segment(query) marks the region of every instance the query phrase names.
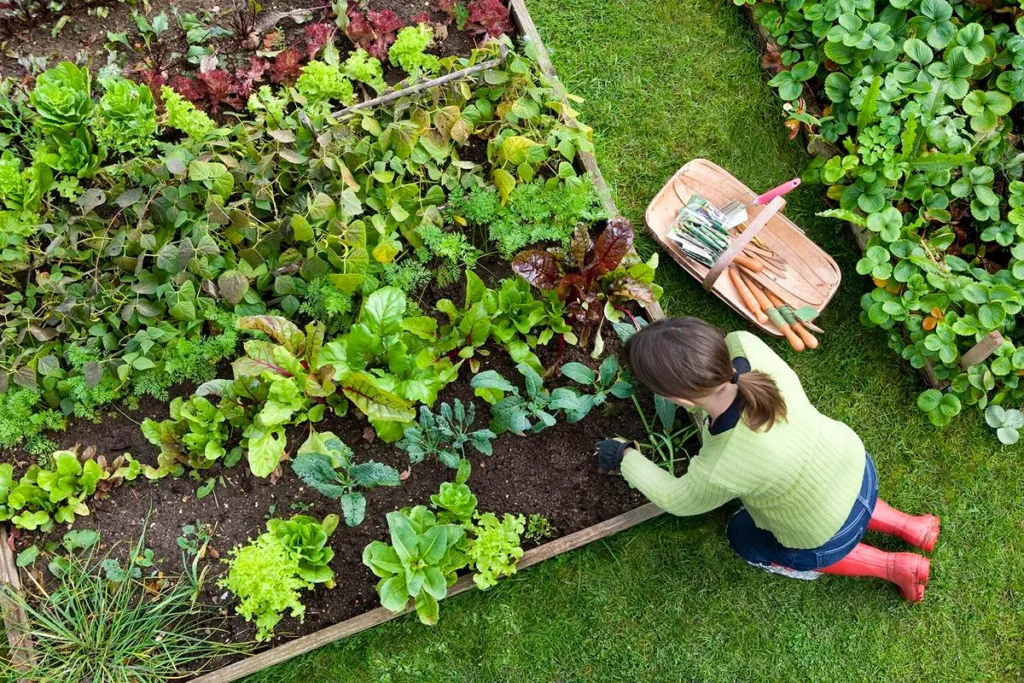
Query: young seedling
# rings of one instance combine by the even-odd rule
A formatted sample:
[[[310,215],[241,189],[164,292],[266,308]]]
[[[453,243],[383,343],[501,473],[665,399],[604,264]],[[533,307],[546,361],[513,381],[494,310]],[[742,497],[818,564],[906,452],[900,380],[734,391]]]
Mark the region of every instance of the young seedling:
[[[466,483],[472,470],[468,460],[461,460],[454,482],[445,482],[441,484],[439,493],[431,496],[431,501],[434,506],[442,510],[437,517],[441,523],[455,522],[464,526],[469,523],[477,509],[477,498],[471,491]]]
[[[400,482],[399,472],[394,468],[372,460],[364,463],[354,463],[352,450],[331,432],[313,432],[299,450],[298,456],[292,463],[293,472],[305,483],[326,497],[339,500],[346,526],[358,526],[364,520],[366,503],[363,493],[356,488],[370,488],[381,486],[398,486]]]
[[[458,468],[464,457],[466,444],[470,444],[483,455],[491,455],[492,451],[491,441],[497,435],[493,431],[486,429],[471,431],[475,418],[475,405],[471,402],[466,405],[456,398],[453,405],[443,402],[436,416],[427,406],[421,406],[420,411],[419,423],[405,429],[404,438],[396,445],[409,454],[410,462],[415,464],[421,462],[428,456],[436,456],[445,465],[452,468]]]
[[[633,397],[633,388],[630,382],[621,377],[621,369],[614,356],[608,356],[602,363],[597,373],[581,363],[574,362],[568,363],[562,367],[562,374],[572,380],[593,390],[593,394],[585,394],[568,387],[556,388],[552,393],[550,408],[564,411],[568,424],[576,423],[586,417],[593,408],[604,404],[610,395],[622,399]]]
[[[521,363],[516,366],[525,379],[527,398],[521,396],[517,387],[509,382],[496,371],[489,370],[479,374],[470,382],[476,393],[492,403],[492,420],[490,426],[492,431],[497,434],[508,432],[523,436],[526,432],[537,433],[556,424],[556,419],[548,410],[552,396],[543,386],[543,381],[540,375],[525,363]]]

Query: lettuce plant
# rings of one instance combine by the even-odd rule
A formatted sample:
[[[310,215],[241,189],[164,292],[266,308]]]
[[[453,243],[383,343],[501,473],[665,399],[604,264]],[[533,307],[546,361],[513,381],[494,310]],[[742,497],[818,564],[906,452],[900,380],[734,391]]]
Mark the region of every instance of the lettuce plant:
[[[470,462],[464,458],[458,466],[454,481],[441,483],[438,493],[431,496],[431,502],[434,507],[439,509],[438,519],[443,523],[454,522],[464,526],[469,525],[477,508],[477,498],[471,491],[466,483],[470,476],[472,469]]]
[[[298,514],[288,520],[270,519],[267,523],[268,532],[279,540],[288,553],[297,561],[297,574],[305,581],[312,583],[324,583],[327,588],[334,588],[334,573],[329,565],[334,556],[334,551],[326,544],[336,528],[339,520],[337,515],[327,515],[321,522],[310,516]]]
[[[495,585],[501,577],[510,576],[516,572],[516,564],[523,554],[520,535],[524,532],[525,520],[522,515],[505,514],[500,520],[494,513],[475,514],[467,551],[467,556],[470,566],[474,571],[473,579],[478,589],[485,590]]]
[[[0,464],[0,521],[10,520],[15,526],[24,529],[49,531],[55,523],[72,524],[77,516],[89,515],[87,499],[99,493],[104,493],[122,481],[135,479],[140,471],[140,464],[127,454],[108,464],[104,457],[94,458],[89,451],[80,457],[76,450],[56,451],[49,457],[31,466],[20,480],[14,480],[13,467],[8,463]]]
[[[386,514],[392,544],[374,541],[364,548],[363,561],[380,579],[376,588],[383,606],[394,613],[402,612],[412,603],[421,622],[428,625],[437,624],[439,610],[438,601],[446,596],[448,587],[456,582],[456,572],[467,565],[466,555],[458,548],[465,538],[465,532],[459,525],[438,523],[437,517],[423,505]]]
[[[435,75],[440,69],[440,63],[437,57],[424,52],[433,42],[433,29],[428,25],[422,23],[415,26],[408,26],[400,30],[394,43],[389,49],[388,54],[390,61],[404,70],[414,79],[418,79],[424,74]]]
[[[383,76],[383,70],[380,60],[371,56],[363,48],[358,48],[349,55],[343,65],[344,73],[350,80],[361,82],[369,86],[379,95],[388,87]]]
[[[99,101],[95,114],[93,129],[99,145],[119,154],[147,155],[152,148],[157,129],[155,104],[149,87],[123,78],[109,78],[101,80],[105,92]]]
[[[161,91],[166,113],[165,122],[168,127],[176,129],[182,132],[189,138],[195,141],[200,141],[213,131],[216,127],[214,121],[205,113],[197,109],[193,104],[169,87],[163,86]]]
[[[93,108],[89,71],[69,62],[63,62],[57,66],[42,73],[37,79],[35,87],[30,95],[30,100],[38,116],[36,124],[42,132],[49,134],[60,131],[73,135],[88,122]]]
[[[297,457],[292,462],[293,473],[323,496],[339,500],[346,524],[351,527],[361,524],[365,516],[366,501],[361,489],[368,489],[380,486],[398,486],[401,482],[399,472],[392,467],[373,460],[362,463],[354,463],[352,450],[331,432],[313,432],[299,449]]]
[[[174,398],[169,405],[170,418],[160,422],[147,418],[142,422],[142,432],[149,442],[161,449],[158,459],[158,474],[150,469],[150,476],[161,476],[165,474],[182,475],[185,466],[195,470],[208,468],[227,454],[225,446],[230,437],[231,427],[228,416],[234,414],[223,410],[203,396],[194,396],[186,401],[180,397]]]
[[[329,588],[334,586],[333,573],[329,565],[335,553],[326,543],[339,523],[336,515],[328,515],[322,522],[305,515],[295,515],[290,520],[270,519],[267,524],[268,531],[246,545],[232,549],[228,572],[217,584],[234,594],[240,601],[235,610],[247,620],[255,622],[257,629],[256,641],[268,641],[287,610],[302,622],[306,608],[302,605],[300,591],[312,589],[316,583],[323,583]]]
[[[595,324],[603,320],[606,304],[617,305],[629,301],[652,303],[660,296],[660,286],[653,284],[654,263],[629,262],[626,258],[632,248],[634,236],[632,225],[626,218],[614,218],[609,220],[605,229],[593,243],[586,231],[580,230],[574,235],[568,252],[562,254],[536,249],[520,253],[513,261],[513,270],[531,284],[543,290],[554,290],[566,304],[566,314],[581,325],[580,343],[587,346]]]
[[[296,90],[306,99],[309,104],[315,104],[335,100],[347,105],[354,103],[354,94],[351,82],[346,78],[341,69],[337,64],[330,65],[320,61],[311,61],[303,67],[302,71],[295,84]]]
[[[247,620],[255,622],[257,629],[256,641],[267,641],[272,637],[274,629],[283,617],[286,610],[301,622],[304,618],[305,608],[302,604],[300,591],[312,588],[312,584],[299,576],[299,560],[289,552],[281,538],[266,532],[249,544],[231,550],[227,575],[218,582],[219,586],[229,591],[238,598],[237,613]]]

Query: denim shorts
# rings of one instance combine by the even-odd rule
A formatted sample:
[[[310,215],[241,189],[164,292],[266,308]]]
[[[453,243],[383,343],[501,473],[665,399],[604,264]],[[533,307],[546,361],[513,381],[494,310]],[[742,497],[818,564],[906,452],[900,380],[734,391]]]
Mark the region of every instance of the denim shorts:
[[[765,568],[776,565],[799,571],[813,571],[832,565],[845,557],[858,544],[865,533],[874,510],[878,492],[877,474],[870,456],[866,454],[865,472],[861,490],[846,521],[838,532],[822,546],[811,549],[793,549],[783,546],[770,531],[758,528],[747,510],[742,507],[732,518],[727,529],[728,540],[733,549],[750,564]]]

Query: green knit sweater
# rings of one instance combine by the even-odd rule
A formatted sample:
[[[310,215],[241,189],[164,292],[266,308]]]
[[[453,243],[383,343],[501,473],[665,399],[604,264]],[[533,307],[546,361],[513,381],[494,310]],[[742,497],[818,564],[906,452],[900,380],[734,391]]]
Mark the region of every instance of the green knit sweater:
[[[676,515],[695,515],[711,510],[739,497],[758,527],[770,531],[786,548],[803,549],[820,547],[841,529],[861,489],[866,462],[864,445],[849,426],[820,414],[807,399],[798,377],[786,363],[758,337],[743,331],[726,335],[731,357],[746,357],[752,369],[766,373],[777,382],[787,406],[787,420],[777,421],[770,430],[751,431],[742,420],[734,427],[714,436],[709,432],[706,418],[702,430],[703,444],[698,456],[691,460],[687,473],[678,479],[652,463],[637,451],[629,448],[620,467],[625,479],[663,510]]]

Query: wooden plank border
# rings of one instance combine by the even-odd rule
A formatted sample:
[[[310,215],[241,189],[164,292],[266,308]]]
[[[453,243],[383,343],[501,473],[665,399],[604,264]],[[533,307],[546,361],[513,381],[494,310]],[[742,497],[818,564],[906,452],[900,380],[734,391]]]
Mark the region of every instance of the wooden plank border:
[[[1004,340],[998,331],[994,331],[978,342],[962,355],[959,365],[964,370],[985,360],[1001,346]],[[763,56],[770,47],[779,50],[772,37],[755,19],[751,5],[743,5],[743,13],[752,27]],[[807,150],[811,155],[830,157],[842,153],[837,145],[821,139],[809,139],[805,130],[801,129]],[[927,382],[931,387],[942,390],[949,386],[949,382],[938,378],[935,374],[932,364],[929,360],[921,370]],[[809,86],[805,83],[803,87],[802,97],[807,112],[816,116],[821,114],[822,110]],[[847,222],[860,252],[866,251],[870,233],[866,228]]]
[[[191,683],[227,683],[286,661],[320,647],[410,613],[412,609],[396,614],[380,607],[337,624],[281,645],[195,679]],[[662,511],[652,504],[648,503],[614,518],[526,551],[516,566],[521,570],[608,536],[619,531],[631,528],[660,515]],[[447,598],[475,588],[471,573],[463,576],[448,590]]]

